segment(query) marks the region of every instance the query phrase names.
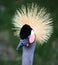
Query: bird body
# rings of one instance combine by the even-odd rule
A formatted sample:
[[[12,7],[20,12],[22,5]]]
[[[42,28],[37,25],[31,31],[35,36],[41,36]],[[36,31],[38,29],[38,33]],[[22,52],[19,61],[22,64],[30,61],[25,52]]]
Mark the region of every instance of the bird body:
[[[33,60],[34,52],[36,44],[36,40],[39,41],[40,44],[44,44],[42,43],[47,42],[50,37],[53,30],[52,22],[52,18],[50,18],[50,14],[48,12],[47,14],[45,8],[41,8],[41,9],[36,5],[32,4],[32,6],[27,6],[27,8],[24,6],[22,6],[22,8],[18,10],[17,11],[17,12],[14,17],[13,19],[13,23],[15,27],[16,30],[15,35],[19,36],[19,32],[20,33],[20,37],[21,39],[17,47],[17,49],[21,48],[23,46],[22,61],[22,65],[32,65],[33,64]],[[20,28],[20,32],[19,30]],[[32,34],[31,32],[32,30]],[[29,44],[30,42],[30,46]]]

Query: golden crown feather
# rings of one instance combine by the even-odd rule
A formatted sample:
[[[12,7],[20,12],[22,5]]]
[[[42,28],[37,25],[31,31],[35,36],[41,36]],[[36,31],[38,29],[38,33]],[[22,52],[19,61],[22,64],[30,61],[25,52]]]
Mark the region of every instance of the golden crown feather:
[[[37,40],[41,43],[39,44],[44,44],[42,43],[47,42],[50,37],[52,32],[53,32],[52,19],[53,18],[51,18],[49,13],[47,13],[45,8],[41,8],[36,5],[32,4],[31,9],[30,6],[25,7],[27,6],[22,6],[21,9],[17,10],[15,15],[13,19],[13,23],[15,27],[16,30],[15,35],[20,36],[18,35],[19,33],[19,29],[25,24],[27,24],[31,26],[35,32],[36,36],[36,40]]]

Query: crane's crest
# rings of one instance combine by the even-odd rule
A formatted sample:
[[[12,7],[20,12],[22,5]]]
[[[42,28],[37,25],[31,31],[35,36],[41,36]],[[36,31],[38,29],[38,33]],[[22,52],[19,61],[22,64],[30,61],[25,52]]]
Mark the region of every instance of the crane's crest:
[[[50,14],[48,12],[47,14],[45,8],[41,8],[41,9],[36,5],[32,4],[31,9],[28,5],[27,7],[23,6],[22,7],[21,9],[17,10],[17,12],[14,17],[13,19],[13,23],[15,27],[16,30],[15,35],[20,34],[19,33],[19,29],[25,24],[27,24],[31,26],[35,32],[36,36],[36,38],[41,44],[45,42],[47,42],[50,37],[53,30],[52,22],[52,18],[50,18]],[[18,35],[18,36],[19,36],[20,35]]]

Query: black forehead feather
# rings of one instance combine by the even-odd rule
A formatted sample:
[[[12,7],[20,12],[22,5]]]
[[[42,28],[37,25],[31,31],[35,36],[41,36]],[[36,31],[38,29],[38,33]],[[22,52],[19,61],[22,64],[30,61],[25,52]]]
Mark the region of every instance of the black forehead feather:
[[[26,24],[22,26],[20,33],[20,38],[23,39],[27,38],[31,33],[32,28],[28,25]]]

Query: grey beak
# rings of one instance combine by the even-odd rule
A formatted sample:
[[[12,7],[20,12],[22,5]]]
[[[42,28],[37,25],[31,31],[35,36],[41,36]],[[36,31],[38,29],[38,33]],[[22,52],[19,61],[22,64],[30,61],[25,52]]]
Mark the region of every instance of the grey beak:
[[[18,45],[16,49],[18,50],[19,49],[28,43],[29,43],[29,39],[22,39],[24,40],[20,40]]]

